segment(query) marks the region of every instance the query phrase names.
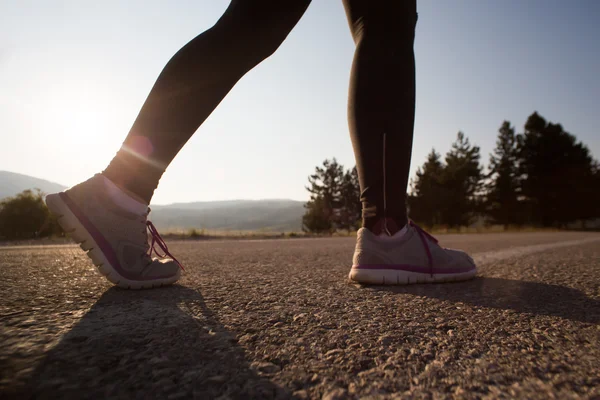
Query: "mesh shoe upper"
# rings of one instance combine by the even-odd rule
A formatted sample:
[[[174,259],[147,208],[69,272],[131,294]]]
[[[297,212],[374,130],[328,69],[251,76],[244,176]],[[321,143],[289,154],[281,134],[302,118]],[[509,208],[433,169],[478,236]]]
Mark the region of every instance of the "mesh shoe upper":
[[[475,265],[471,257],[459,250],[446,249],[439,246],[436,239],[423,231],[417,226],[411,223],[404,234],[387,237],[377,236],[365,228],[361,228],[358,232],[356,249],[354,254],[353,263],[354,268],[372,268],[385,269],[395,267],[414,272],[435,274],[440,273],[460,273],[475,269]]]
[[[125,278],[132,280],[147,280],[171,277],[179,273],[179,264],[172,260],[152,259],[149,253],[150,247],[148,243],[147,224],[147,213],[140,215],[131,213],[117,206],[107,195],[101,175],[96,175],[90,179],[67,190],[62,198],[70,203],[69,205],[94,239],[117,272]]]

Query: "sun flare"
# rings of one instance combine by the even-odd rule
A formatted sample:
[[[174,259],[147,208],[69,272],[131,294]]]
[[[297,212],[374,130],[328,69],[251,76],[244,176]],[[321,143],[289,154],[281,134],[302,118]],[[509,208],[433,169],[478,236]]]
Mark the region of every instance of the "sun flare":
[[[122,113],[116,115],[115,101],[111,102],[109,94],[100,88],[92,88],[89,84],[79,88],[72,84],[69,88],[62,88],[53,92],[43,111],[43,116],[44,131],[52,133],[70,152],[85,156],[85,160],[91,164],[104,163],[113,156],[118,149],[126,134],[123,127]]]

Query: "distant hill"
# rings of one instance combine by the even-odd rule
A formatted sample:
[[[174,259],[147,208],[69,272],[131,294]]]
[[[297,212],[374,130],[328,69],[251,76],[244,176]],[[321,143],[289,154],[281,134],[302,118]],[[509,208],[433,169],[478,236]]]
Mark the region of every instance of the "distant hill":
[[[281,232],[288,231],[300,231],[302,216],[305,211],[303,202],[290,200],[269,199],[271,200],[240,200],[205,202],[180,203],[164,206],[151,206],[152,210],[150,218],[157,227],[162,230],[187,229],[191,228],[213,230],[260,230]]]
[[[301,220],[304,213],[303,202],[290,200],[274,199],[267,200],[237,200],[202,202],[178,203],[167,205],[151,205],[152,211],[150,218],[157,227],[162,230],[188,230],[192,228],[219,231],[229,230],[233,231],[260,230],[279,232],[301,231]],[[66,186],[30,176],[6,171],[0,171],[0,199],[16,195],[24,190],[38,188],[47,194],[64,190]]]
[[[45,180],[22,174],[5,171],[0,171],[0,199],[13,196],[25,190],[38,188],[45,193],[51,193],[64,190],[66,186]]]

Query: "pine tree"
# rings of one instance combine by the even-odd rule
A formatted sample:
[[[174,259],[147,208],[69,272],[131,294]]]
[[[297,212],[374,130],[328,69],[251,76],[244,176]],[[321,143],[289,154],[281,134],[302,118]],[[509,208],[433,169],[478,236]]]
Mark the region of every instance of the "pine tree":
[[[583,218],[587,220],[592,219],[600,219],[600,164],[596,159],[593,164],[592,175],[590,179],[591,183],[589,185],[589,191],[586,195],[587,197],[587,201],[585,205],[584,214]]]
[[[561,125],[548,122],[535,111],[527,120],[523,134],[518,135],[518,148],[520,171],[522,175],[522,193],[532,205],[533,222],[546,226],[557,226],[562,227],[575,220],[588,217],[594,213],[593,206],[589,201],[593,196],[591,186],[594,180],[594,161],[587,147],[576,140],[575,136],[565,131]]]
[[[480,148],[477,146],[472,146],[463,132],[458,132],[456,141],[452,145],[451,150],[446,154],[443,178],[443,187],[445,188],[443,205],[442,210],[442,222],[451,227],[456,227],[469,225],[478,210],[478,206],[480,191],[482,184],[482,168],[480,165]]]
[[[361,219],[361,213],[362,205],[360,199],[361,195],[357,169],[355,167],[351,170],[347,170],[344,175],[342,183],[341,194],[341,209],[339,213],[339,218],[337,224],[339,229],[353,230],[358,229]]]
[[[322,197],[325,214],[329,217],[333,216],[334,210],[339,208],[344,170],[342,165],[338,164],[337,160],[334,158],[331,160],[325,160],[322,167],[317,166],[314,174],[308,178],[310,186],[305,188],[311,193],[311,199],[318,197]]]
[[[342,194],[344,175],[344,169],[334,157],[332,160],[325,160],[322,166],[317,166],[314,174],[310,175],[308,179],[310,186],[305,188],[311,193],[310,201],[304,206],[307,208],[307,218],[312,221],[310,224],[304,224],[309,231],[314,231],[311,226],[321,232],[325,230],[325,226],[329,230],[333,230],[337,228],[340,208],[342,204]],[[323,221],[316,221],[321,219]]]
[[[443,179],[444,167],[439,153],[432,149],[422,167],[419,167],[416,173],[416,178],[412,183],[412,193],[409,199],[409,210],[411,218],[427,227],[431,227],[437,224],[441,223],[441,211],[444,194]]]
[[[517,145],[515,130],[511,126],[509,121],[504,121],[499,130],[495,148],[493,153],[490,157],[489,174],[490,181],[488,186],[487,199],[487,212],[492,218],[493,223],[507,226],[511,224],[521,224],[519,203],[518,199],[519,193],[519,179]]]
[[[322,233],[331,232],[332,228],[332,221],[326,213],[325,201],[322,196],[317,195],[305,204],[306,212],[302,219],[302,227],[303,231],[307,232]]]

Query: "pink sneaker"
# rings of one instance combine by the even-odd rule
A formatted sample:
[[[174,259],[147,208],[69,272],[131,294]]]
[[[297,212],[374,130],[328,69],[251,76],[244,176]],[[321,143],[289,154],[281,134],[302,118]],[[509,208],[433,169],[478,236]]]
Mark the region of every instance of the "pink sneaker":
[[[147,217],[150,210],[140,216],[118,207],[107,194],[102,176],[98,174],[66,191],[46,196],[46,203],[51,212],[57,215],[59,224],[81,247],[98,267],[98,271],[118,287],[136,289],[149,288],[172,284],[180,278],[182,266],[170,253],[165,243]],[[153,243],[149,244],[147,230],[150,231]],[[160,254],[155,248],[156,244],[165,254]],[[160,258],[152,257],[152,252],[156,253]]]
[[[471,279],[476,275],[476,266],[472,258],[463,251],[443,248],[438,245],[438,240],[410,221],[406,232],[392,236],[377,236],[365,228],[361,228],[358,232],[356,249],[354,254],[353,265],[349,274],[350,279],[359,283],[383,285],[400,285],[418,283],[459,281]]]

